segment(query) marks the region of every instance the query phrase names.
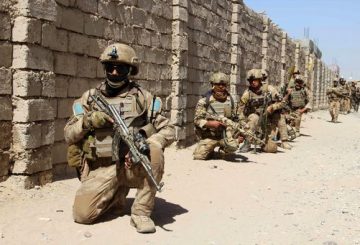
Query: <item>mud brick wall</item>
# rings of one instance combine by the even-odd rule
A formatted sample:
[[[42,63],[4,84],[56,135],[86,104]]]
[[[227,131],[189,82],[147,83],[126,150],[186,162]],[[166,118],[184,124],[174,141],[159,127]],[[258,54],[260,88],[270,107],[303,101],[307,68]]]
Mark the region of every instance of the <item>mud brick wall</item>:
[[[10,150],[12,134],[11,132],[12,128],[12,104],[11,100],[12,90],[12,74],[11,70],[12,58],[12,52],[13,46],[11,42],[11,14],[10,9],[11,3],[0,2],[0,72],[0,181],[6,177],[9,173],[10,167]]]
[[[295,64],[306,75],[316,108],[324,107],[326,99],[324,95],[330,77],[334,75],[321,60],[321,51],[309,42],[298,42],[293,40],[268,17],[253,11],[240,0],[223,0],[211,1],[189,0],[125,0],[121,1],[103,0],[2,0],[0,4],[0,138],[0,179],[5,179],[10,175],[26,188],[52,181],[54,175],[74,175],[74,171],[66,166],[66,145],[63,134],[64,125],[72,113],[71,107],[74,100],[82,95],[84,91],[101,83],[104,79],[104,72],[98,58],[104,48],[115,41],[128,44],[134,48],[141,62],[139,75],[135,79],[144,87],[162,98],[164,112],[176,125],[176,147],[185,147],[196,142],[193,126],[194,109],[198,100],[210,87],[208,80],[211,72],[222,71],[231,76],[230,91],[236,101],[247,86],[246,73],[251,68],[260,68],[269,70],[269,82],[276,85],[288,79],[287,70]]]

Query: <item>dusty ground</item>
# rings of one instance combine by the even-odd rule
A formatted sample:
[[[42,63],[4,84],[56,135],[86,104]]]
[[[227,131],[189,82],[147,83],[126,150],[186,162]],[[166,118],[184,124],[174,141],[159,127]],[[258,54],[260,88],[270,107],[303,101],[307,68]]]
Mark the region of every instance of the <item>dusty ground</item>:
[[[164,177],[165,186],[163,192],[158,194],[153,218],[157,224],[157,233],[148,235],[139,234],[129,224],[130,205],[134,196],[134,191],[130,192],[127,214],[122,217],[109,215],[95,225],[80,225],[72,221],[71,210],[73,197],[79,184],[77,179],[61,180],[37,189],[26,191],[10,188],[11,182],[0,183],[0,244],[187,244],[360,244],[360,158],[359,154],[360,142],[360,115],[354,113],[344,116],[340,115],[341,123],[333,124],[328,122],[329,116],[326,110],[306,115],[302,131],[306,135],[295,140],[293,150],[274,154],[244,154],[249,160],[245,161],[240,156],[236,162],[227,162],[222,160],[202,161],[193,161],[191,154],[194,147],[182,150],[166,149],[166,173]]]

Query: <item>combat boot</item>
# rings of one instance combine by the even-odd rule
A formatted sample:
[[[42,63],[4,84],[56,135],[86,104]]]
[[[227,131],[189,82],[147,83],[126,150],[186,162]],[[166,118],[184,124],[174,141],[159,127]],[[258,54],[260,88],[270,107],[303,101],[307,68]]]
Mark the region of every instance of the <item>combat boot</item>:
[[[131,217],[131,222],[130,220],[131,225],[135,227],[138,233],[152,233],[156,232],[155,225],[151,218],[147,216],[137,215],[132,214]]]
[[[249,152],[251,148],[251,145],[249,141],[247,140],[245,140],[243,144],[239,149],[238,152],[243,153]]]
[[[281,148],[289,150],[293,149],[292,148],[292,147],[287,141],[283,141],[281,144]]]
[[[296,137],[300,137],[301,136],[300,132],[297,131],[296,133]]]

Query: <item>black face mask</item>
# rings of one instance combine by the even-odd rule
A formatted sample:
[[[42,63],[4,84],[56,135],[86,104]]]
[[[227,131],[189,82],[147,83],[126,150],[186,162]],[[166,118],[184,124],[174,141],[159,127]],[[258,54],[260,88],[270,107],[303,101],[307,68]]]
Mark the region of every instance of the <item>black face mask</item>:
[[[131,69],[129,65],[117,64],[119,65],[117,65],[109,63],[104,65],[104,66],[106,73],[107,80],[107,84],[110,88],[111,89],[118,89],[122,87],[129,82],[128,77],[128,76],[131,71]],[[113,73],[115,69],[117,74],[113,75]]]

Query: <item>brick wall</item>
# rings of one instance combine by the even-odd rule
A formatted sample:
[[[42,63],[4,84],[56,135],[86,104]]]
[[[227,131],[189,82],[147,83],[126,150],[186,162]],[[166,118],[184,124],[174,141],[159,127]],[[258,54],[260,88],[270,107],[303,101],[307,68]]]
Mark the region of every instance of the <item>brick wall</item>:
[[[131,45],[135,50],[141,62],[139,75],[135,79],[144,87],[162,98],[165,112],[176,125],[177,147],[184,147],[194,143],[193,119],[195,106],[198,100],[210,87],[208,81],[210,74],[215,71],[221,71],[231,75],[230,93],[237,99],[247,85],[246,71],[253,68],[267,69],[270,73],[269,82],[277,85],[288,79],[287,70],[295,64],[306,76],[317,108],[325,105],[324,91],[332,74],[321,61],[321,52],[312,44],[294,41],[268,17],[257,13],[245,6],[241,0],[198,1],[194,0],[126,0],[122,1],[100,0],[5,0],[0,3],[0,56],[4,57],[0,61],[0,137],[4,139],[0,144],[0,178],[5,178],[10,174],[16,175],[22,185],[27,188],[51,181],[54,174],[75,174],[66,165],[66,145],[63,134],[64,125],[71,114],[71,105],[84,91],[99,84],[104,79],[104,72],[98,58],[104,48],[114,42],[122,42]]]

